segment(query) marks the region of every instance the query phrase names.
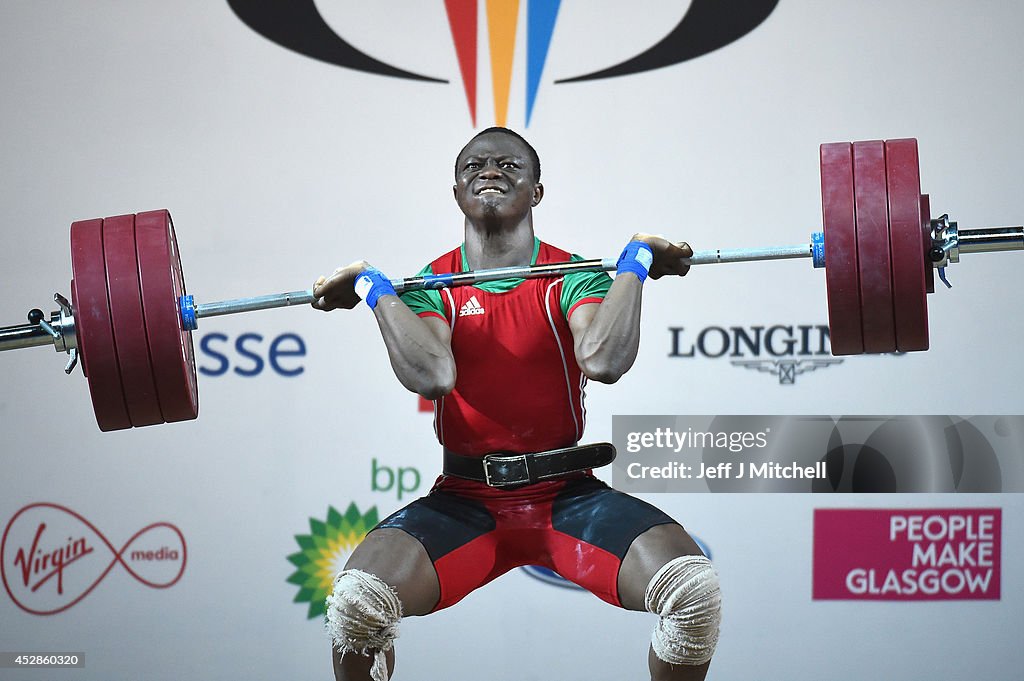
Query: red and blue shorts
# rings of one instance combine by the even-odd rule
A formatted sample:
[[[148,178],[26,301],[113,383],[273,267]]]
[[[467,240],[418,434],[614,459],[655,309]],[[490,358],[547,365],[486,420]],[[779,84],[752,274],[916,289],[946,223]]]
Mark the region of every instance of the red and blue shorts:
[[[591,475],[569,479],[543,482],[511,490],[498,490],[479,483],[442,476],[428,495],[417,500],[383,520],[377,527],[400,528],[422,543],[435,568],[440,586],[440,597],[434,611],[451,606],[476,589],[518,566],[535,565],[546,567],[610,603],[619,605],[617,572],[633,540],[652,526],[676,522],[653,505],[612,489]]]

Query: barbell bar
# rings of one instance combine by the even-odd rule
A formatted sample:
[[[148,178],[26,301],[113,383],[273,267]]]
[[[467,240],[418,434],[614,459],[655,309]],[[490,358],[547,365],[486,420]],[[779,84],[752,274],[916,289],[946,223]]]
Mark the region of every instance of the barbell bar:
[[[438,274],[389,280],[398,294],[416,290],[449,288],[514,278],[529,279],[550,277],[582,272],[613,271],[617,268],[617,257],[549,264],[501,267],[446,274]],[[191,295],[182,296],[179,302],[183,322],[190,331],[198,328],[198,319],[208,317],[298,305],[311,304],[315,299],[311,289],[197,304]],[[777,247],[695,251],[693,257],[684,259],[689,265],[812,257],[812,244]]]
[[[67,374],[81,361],[100,429],[106,431],[192,419],[198,416],[198,388],[191,334],[200,318],[312,303],[312,289],[198,304],[186,290],[173,224],[168,210],[73,222],[71,229],[72,280],[70,301],[55,293],[58,309],[47,318],[38,308],[30,311],[27,324],[0,328],[0,351],[46,345],[68,354]],[[762,248],[697,250],[686,263],[696,265],[804,258],[825,270],[831,344],[833,355],[916,351],[928,349],[927,294],[934,290],[933,271],[947,284],[944,268],[965,253],[1024,250],[1024,226],[962,230],[945,215],[932,220],[928,196],[921,194],[917,141],[913,139],[822,144],[820,150],[823,231],[812,234],[810,243]],[[564,276],[573,272],[615,271],[617,257],[591,260],[446,273],[390,280],[397,292],[462,286],[504,279]]]

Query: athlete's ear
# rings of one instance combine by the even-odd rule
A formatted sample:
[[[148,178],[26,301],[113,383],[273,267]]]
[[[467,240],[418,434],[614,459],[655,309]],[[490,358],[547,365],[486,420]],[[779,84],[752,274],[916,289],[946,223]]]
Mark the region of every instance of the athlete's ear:
[[[533,193],[532,206],[534,207],[538,205],[541,201],[543,197],[544,193],[544,188],[541,183],[537,183],[534,187]]]
[[[457,185],[453,185],[452,190],[453,188],[453,196],[456,200],[457,202],[458,198],[458,189]]]

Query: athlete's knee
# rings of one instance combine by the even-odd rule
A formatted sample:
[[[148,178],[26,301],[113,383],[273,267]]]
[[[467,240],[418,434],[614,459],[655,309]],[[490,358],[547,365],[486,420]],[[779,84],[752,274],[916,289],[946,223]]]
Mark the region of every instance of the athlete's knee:
[[[700,665],[709,661],[714,653],[719,633],[721,602],[718,575],[707,557],[690,555],[677,558],[669,562],[654,575],[646,590],[644,607],[661,617],[652,637],[652,648],[659,659],[670,664]]]
[[[337,653],[342,656],[348,653],[374,656],[374,661],[371,675],[374,681],[384,681],[387,677],[384,653],[392,648],[395,639],[398,635],[398,625],[402,616],[402,608],[396,592],[387,584],[372,574],[356,569],[350,569],[339,572],[334,581],[332,594],[327,597],[325,625]]]

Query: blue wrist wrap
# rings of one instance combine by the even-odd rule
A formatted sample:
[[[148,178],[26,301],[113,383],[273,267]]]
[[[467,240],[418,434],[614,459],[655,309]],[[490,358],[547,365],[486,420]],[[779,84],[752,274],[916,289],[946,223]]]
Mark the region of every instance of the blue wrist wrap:
[[[389,279],[379,270],[373,267],[368,267],[357,276],[354,285],[356,293],[363,299],[371,309],[375,309],[378,299],[384,295],[396,295],[396,292]]]
[[[631,241],[625,247],[617,262],[617,275],[627,272],[633,272],[642,284],[647,278],[649,269],[653,261],[653,252],[649,245],[641,241]]]

